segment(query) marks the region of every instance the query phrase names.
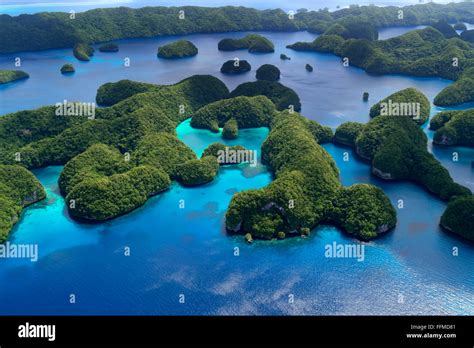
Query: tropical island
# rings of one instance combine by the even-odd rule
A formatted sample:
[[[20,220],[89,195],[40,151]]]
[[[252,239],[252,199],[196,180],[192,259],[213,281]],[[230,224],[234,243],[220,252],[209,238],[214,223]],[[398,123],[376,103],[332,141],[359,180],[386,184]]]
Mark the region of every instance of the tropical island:
[[[464,196],[450,201],[447,208],[440,219],[440,225],[443,229],[460,236],[469,240],[474,241],[474,195],[469,196]]]
[[[276,66],[269,64],[264,64],[258,68],[256,72],[256,76],[257,80],[276,81],[280,80],[280,71]]]
[[[61,67],[60,72],[63,74],[67,74],[74,73],[75,71],[75,69],[73,65],[68,63],[69,64],[65,64]]]
[[[410,118],[420,125],[424,124],[429,118],[431,106],[429,100],[425,95],[414,88],[408,88],[403,90],[396,92],[380,101],[372,106],[369,114],[371,118],[379,116],[391,116],[408,117]]]
[[[120,100],[125,94],[120,88],[109,84],[102,91],[102,99],[116,101],[112,106],[97,110],[97,117],[94,121],[82,116],[70,117],[59,117],[55,115],[55,107],[44,107],[36,110],[20,111],[0,118],[0,159],[7,164],[17,164],[29,169],[38,168],[56,164],[65,165],[59,181],[61,193],[65,196],[71,216],[79,219],[102,221],[124,214],[144,204],[148,198],[166,189],[172,180],[181,180],[186,184],[199,184],[199,175],[207,175],[208,160],[201,162],[207,166],[196,165],[190,161],[196,159],[194,152],[175,137],[175,129],[178,124],[204,105],[228,97],[229,91],[222,82],[214,77],[203,75],[197,75],[170,86],[152,86],[148,92],[139,92]],[[126,88],[133,82],[122,83],[118,82],[119,86]],[[179,105],[183,105],[187,112],[179,113]],[[15,153],[21,153],[21,161],[16,161]],[[196,173],[185,175],[187,169]],[[106,96],[117,91],[118,96]],[[179,164],[189,164],[178,169]]]
[[[238,136],[238,123],[235,118],[231,118],[226,122],[225,123],[223,127],[222,137],[225,139],[236,139]]]
[[[159,47],[157,55],[159,58],[163,58],[172,59],[179,58],[190,57],[194,56],[198,54],[198,50],[196,46],[191,42],[187,40],[179,40]]]
[[[266,38],[260,35],[256,34],[250,34],[240,39],[224,39],[218,42],[218,49],[224,51],[230,51],[244,49],[248,49],[249,52],[254,53],[274,53],[274,46],[272,42]]]
[[[448,208],[457,200],[467,197],[472,197],[472,191],[454,182],[449,173],[427,150],[427,137],[418,125],[418,122],[410,117],[376,115],[368,124],[363,124],[352,122],[344,123],[337,128],[333,141],[354,148],[359,156],[371,163],[373,174],[385,180],[409,180],[423,186],[430,192],[443,200],[449,201]],[[441,127],[457,114],[448,112],[439,114],[433,119],[434,127]],[[468,214],[456,214],[458,221],[468,222],[464,218],[469,218]],[[444,213],[448,216],[454,216],[452,207],[449,213]],[[472,130],[465,133],[472,135]],[[450,229],[458,231],[458,227]],[[445,223],[445,227],[451,224]]]
[[[23,71],[19,70],[0,70],[0,84],[4,84],[16,81],[27,78],[29,78],[29,74]]]
[[[221,73],[230,74],[239,74],[247,72],[251,70],[251,65],[245,60],[228,60],[222,65],[221,70],[220,68]]]
[[[213,156],[217,158],[219,165],[223,166],[224,165],[233,165],[242,163],[246,160],[245,156],[235,156],[235,162],[231,155],[226,157],[226,151],[229,155],[229,153],[236,153],[236,154],[240,151],[244,151],[245,154],[249,150],[239,145],[231,146],[227,146],[221,143],[215,143],[210,144],[204,151],[201,158],[208,156]]]
[[[119,51],[119,47],[117,44],[111,43],[106,43],[108,44],[104,44],[99,47],[99,51],[102,52],[117,52]]]
[[[234,120],[237,124],[238,129],[246,128],[269,127],[271,118],[275,111],[275,106],[269,98],[259,95],[254,97],[240,96],[222,100],[209,104],[197,111],[193,116],[191,120],[191,126],[195,128],[208,129],[214,132],[218,132],[220,128],[224,127],[229,121]]]
[[[474,109],[468,109],[470,110],[458,111],[450,111],[440,112],[431,119],[430,124],[430,129],[436,131],[433,139],[433,143],[439,145],[454,145],[474,147]]]
[[[365,125],[355,123],[343,124],[336,130],[335,142],[354,147],[358,155],[372,164],[372,174],[386,180],[410,180],[423,186],[429,191],[444,200],[449,200],[455,196],[470,195],[470,190],[454,182],[449,173],[427,150],[427,137],[418,125],[418,123],[410,117],[402,117],[394,115],[378,115]],[[404,99],[408,102],[412,99]]]
[[[192,186],[201,185],[209,182],[213,180],[217,174],[219,169],[219,164],[216,157],[212,156],[204,156],[200,159],[194,159],[178,165],[176,169],[176,176],[178,181],[187,186]]]
[[[111,106],[115,104],[136,94],[144,92],[158,91],[160,87],[156,85],[145,83],[128,80],[121,80],[114,83],[106,83],[100,86],[97,92],[96,96],[96,100],[97,104],[104,106]]]
[[[253,82],[247,82],[239,85],[231,92],[230,97],[244,96],[248,96],[248,97],[261,95],[270,99],[275,105],[278,110],[292,109],[297,112],[301,110],[301,104],[300,99],[296,92],[290,88],[278,82],[272,81],[260,80]]]
[[[262,159],[272,171],[276,178],[272,183],[263,189],[240,192],[234,195],[226,214],[226,226],[229,231],[246,235],[247,241],[255,238],[268,239],[277,238],[281,239],[297,235],[308,235],[315,226],[321,223],[330,223],[359,238],[369,240],[392,229],[396,223],[396,212],[388,199],[381,190],[372,185],[360,184],[345,188],[339,183],[339,172],[332,157],[318,144],[332,139],[331,130],[305,118],[297,113],[282,112],[274,113],[270,127],[271,131],[262,147]]]
[[[13,226],[19,219],[21,213],[24,208],[45,198],[46,194],[41,184],[31,172],[21,166],[15,165],[0,165],[0,205],[3,209],[0,209],[0,243],[5,242]]]
[[[79,220],[104,221],[127,213],[144,204],[148,198],[167,189],[173,179],[190,186],[205,184],[215,178],[221,164],[216,157],[223,144],[213,144],[207,148],[201,159],[197,159],[193,151],[176,138],[175,125],[191,116],[191,125],[214,130],[222,126],[230,129],[265,126],[272,129],[262,148],[263,159],[275,174],[276,180],[266,188],[237,193],[233,198],[226,216],[226,227],[234,233],[250,234],[255,238],[283,238],[295,235],[309,235],[310,229],[321,223],[332,223],[361,239],[370,239],[393,228],[396,222],[396,214],[388,199],[381,190],[370,185],[355,185],[348,188],[342,187],[338,179],[338,171],[333,160],[319,144],[332,140],[332,130],[289,110],[280,112],[271,100],[261,95],[232,97],[224,84],[214,77],[196,75],[170,86],[159,86],[123,81],[102,86],[99,98],[113,105],[99,109],[95,121],[80,116],[57,118],[54,106],[8,114],[0,119],[0,158],[7,166],[16,162],[19,168],[33,177],[27,169],[39,168],[54,164],[65,165],[59,179],[59,187],[71,216]],[[180,104],[185,106],[186,113],[177,113]],[[15,153],[21,153],[21,161],[15,161]],[[7,224],[4,230],[9,230],[12,224]],[[136,94],[129,92],[134,85]],[[38,199],[44,196],[38,193]]]
[[[95,50],[89,45],[85,43],[79,43],[74,46],[73,53],[76,58],[81,61],[89,61],[90,59],[93,55]]]

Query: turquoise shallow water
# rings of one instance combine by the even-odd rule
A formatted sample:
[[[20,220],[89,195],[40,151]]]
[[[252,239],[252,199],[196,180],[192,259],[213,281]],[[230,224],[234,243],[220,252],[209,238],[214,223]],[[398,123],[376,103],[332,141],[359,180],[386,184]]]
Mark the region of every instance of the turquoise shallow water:
[[[474,245],[441,231],[437,224],[446,204],[411,183],[387,183],[371,176],[369,166],[355,158],[352,150],[326,143],[323,147],[333,156],[341,172],[341,182],[345,185],[368,182],[380,186],[394,203],[403,198],[406,206],[398,211],[399,224],[394,231],[365,245],[365,259],[362,263],[354,259],[331,259],[324,257],[325,245],[333,243],[360,243],[330,226],[319,226],[310,238],[245,244],[241,236],[228,236],[223,227],[225,210],[234,192],[266,186],[272,179],[265,167],[250,168],[246,165],[222,168],[216,180],[201,187],[185,188],[177,184],[132,213],[102,224],[79,224],[68,217],[62,197],[58,193],[57,180],[62,167],[51,167],[34,171],[48,191],[48,199],[27,209],[11,235],[10,242],[39,244],[40,260],[35,263],[25,260],[0,260],[0,314],[308,314],[474,314]],[[250,61],[254,69],[264,63],[276,64],[282,71],[282,83],[295,89],[302,99],[304,115],[332,128],[345,121],[367,122],[370,104],[397,90],[411,86],[418,88],[431,99],[450,82],[442,79],[421,79],[402,76],[371,76],[359,69],[342,67],[338,58],[328,55],[286,50],[286,44],[301,40],[311,40],[315,36],[307,33],[265,33],[276,45],[276,54],[254,55],[244,52],[219,52],[216,48],[219,39],[229,36],[239,37],[243,34],[190,35],[200,51],[197,57],[184,61],[163,61],[156,59],[156,46],[176,38],[159,38],[122,41],[119,54],[97,53],[90,63],[75,62],[69,49],[20,54],[31,79],[0,87],[0,108],[3,113],[60,102],[63,98],[92,102],[99,84],[124,78],[161,84],[174,83],[190,75],[210,73],[222,79],[231,89],[243,82],[255,80],[253,72],[239,76],[225,76],[219,73],[220,63],[237,55]],[[474,173],[469,163],[474,159],[473,149],[433,147],[429,147],[457,181],[474,189]],[[193,130],[187,120],[177,127],[177,135],[199,155],[208,144],[222,140],[221,136],[205,130]],[[263,129],[241,130],[239,139],[226,143],[230,145],[241,144],[250,149],[259,149],[269,130]],[[73,61],[77,68],[76,75],[66,77],[59,74],[59,68],[65,61]],[[14,55],[0,56],[0,69],[10,67]],[[124,56],[131,56],[132,66],[127,70],[120,65]],[[371,92],[370,103],[364,103],[361,99],[363,91]],[[303,66],[307,61],[315,67],[313,74],[307,73]],[[292,61],[279,61],[280,51],[292,57]],[[68,304],[69,294],[76,294],[76,305]],[[460,152],[460,161],[451,160],[453,151]],[[452,247],[459,248],[459,257],[452,256]],[[178,302],[179,294],[185,294],[185,305]],[[350,155],[350,162],[342,161],[345,151]],[[288,295],[294,295],[295,303],[288,304]],[[179,200],[185,200],[185,209],[179,209]],[[124,256],[124,247],[130,247],[130,256]],[[234,256],[234,247],[240,248],[240,256]]]

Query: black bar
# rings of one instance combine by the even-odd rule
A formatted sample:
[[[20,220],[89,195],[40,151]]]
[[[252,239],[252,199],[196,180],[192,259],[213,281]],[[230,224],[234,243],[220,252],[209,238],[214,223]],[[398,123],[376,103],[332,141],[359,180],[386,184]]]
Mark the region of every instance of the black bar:
[[[48,346],[71,344],[83,345],[88,344],[124,344],[134,346],[146,344],[218,344],[222,345],[235,344],[324,344],[328,345],[339,344],[407,344],[419,346],[433,346],[437,345],[474,347],[474,316],[453,317],[417,316],[404,317],[398,316],[370,316],[276,317],[156,317],[117,316],[113,317],[97,316],[62,316],[55,317],[27,316],[0,317],[0,347],[5,348],[19,345]],[[37,325],[55,325],[55,340],[51,342],[46,338],[19,338],[19,326],[27,323]],[[456,337],[432,338],[430,334],[455,335]],[[406,334],[422,334],[425,338],[409,338]],[[420,327],[425,327],[421,332]]]

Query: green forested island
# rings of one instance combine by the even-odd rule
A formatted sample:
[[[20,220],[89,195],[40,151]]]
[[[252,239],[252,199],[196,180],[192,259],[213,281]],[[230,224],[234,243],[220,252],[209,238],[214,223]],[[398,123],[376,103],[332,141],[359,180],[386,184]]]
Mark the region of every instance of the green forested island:
[[[27,78],[29,78],[29,74],[23,71],[19,70],[0,70],[0,84],[4,84],[15,81]]]
[[[72,47],[79,42],[95,43],[112,41],[117,39],[198,33],[228,32],[235,31],[288,31],[307,30],[311,32],[322,33],[337,23],[344,27],[351,23],[368,22],[377,28],[393,26],[431,25],[442,19],[448,22],[469,22],[474,16],[474,7],[468,1],[443,5],[434,3],[413,5],[403,7],[389,6],[384,7],[370,6],[353,6],[333,12],[327,10],[311,11],[299,11],[292,20],[283,10],[258,10],[249,8],[228,6],[217,8],[211,8],[190,6],[186,7],[150,7],[134,9],[124,7],[99,9],[77,13],[75,20],[70,20],[69,13],[42,13],[18,16],[0,15],[0,53],[9,53],[22,51]],[[370,38],[371,30],[364,26],[357,35],[361,37]],[[404,14],[403,20],[398,19],[400,8]],[[184,18],[180,18],[179,11],[184,11]],[[350,31],[357,32],[353,26]],[[102,23],[98,27],[95,23]]]
[[[219,165],[225,165],[238,164],[245,160],[244,156],[236,158],[236,161],[230,162],[228,161],[231,159],[230,156],[222,156],[225,152],[229,153],[235,151],[247,151],[249,150],[240,145],[232,146],[227,146],[221,143],[216,142],[209,145],[204,151],[201,158],[203,158],[207,156],[211,156],[215,157],[219,160],[219,156],[223,159],[221,161],[218,161]]]
[[[222,65],[220,70],[222,73],[231,74],[239,74],[247,72],[251,70],[251,65],[245,60],[228,60]]]
[[[333,138],[334,142],[355,148],[358,155],[372,164],[372,174],[386,180],[409,180],[421,185],[441,199],[449,202],[448,207],[441,219],[441,224],[444,229],[451,231],[472,240],[472,194],[469,189],[454,182],[449,173],[435,158],[427,149],[427,137],[419,126],[419,122],[415,122],[409,117],[404,117],[388,115],[380,115],[380,101],[371,110],[372,120],[366,124],[351,122],[344,123],[338,127]],[[445,145],[463,145],[472,146],[473,129],[472,124],[472,110],[465,111],[448,111],[437,114],[430,122],[430,128],[436,130],[434,143],[445,142]],[[406,90],[393,94],[407,96]],[[419,97],[420,91],[415,94]]]
[[[66,203],[72,216],[84,219],[98,221],[106,220],[126,213],[145,203],[149,197],[168,188],[170,184],[170,178],[163,170],[154,166],[146,165],[134,166],[130,161],[126,161],[124,156],[116,149],[102,144],[94,144],[85,151],[68,162],[60,175],[59,184],[61,192],[66,198]]]
[[[331,141],[332,131],[290,110],[280,112],[271,100],[261,95],[232,97],[224,84],[214,77],[197,75],[170,86],[157,86],[125,80],[104,85],[99,90],[97,99],[112,105],[98,110],[96,120],[90,120],[84,117],[57,117],[54,106],[13,113],[0,118],[0,157],[5,164],[16,163],[18,168],[34,178],[25,168],[36,168],[56,164],[66,164],[58,182],[71,216],[80,219],[95,221],[107,220],[129,212],[145,203],[148,198],[168,188],[173,179],[190,186],[207,183],[216,176],[220,165],[232,163],[219,163],[215,155],[227,148],[221,144],[211,144],[198,161],[193,151],[176,138],[175,129],[177,124],[192,115],[191,125],[214,130],[223,126],[231,134],[237,133],[239,128],[267,126],[272,129],[262,148],[263,160],[269,165],[276,177],[275,181],[264,189],[241,192],[235,195],[227,213],[226,224],[230,231],[250,234],[256,238],[282,238],[296,234],[308,235],[310,229],[320,223],[332,223],[363,239],[370,239],[394,227],[396,220],[395,211],[382,191],[370,185],[356,185],[344,189],[339,182],[337,169],[333,160],[318,143]],[[184,105],[185,113],[180,113],[176,105]],[[21,160],[16,162],[15,153],[21,153]],[[4,230],[8,231],[12,224],[7,224]]]
[[[306,235],[317,225],[324,222],[334,224],[362,239],[370,239],[393,228],[396,223],[396,213],[389,200],[381,190],[371,185],[362,184],[344,188],[339,181],[339,172],[332,157],[317,143],[327,141],[328,129],[295,113],[284,112],[275,112],[270,126],[271,130],[262,147],[262,160],[270,167],[276,178],[272,183],[263,189],[240,192],[234,195],[226,215],[226,226],[230,231],[247,235],[246,239],[259,238],[267,239],[282,238],[293,235]]]
[[[0,243],[3,243],[7,238],[10,231],[13,226],[19,219],[20,214],[24,207],[39,201],[45,198],[46,194],[42,186],[33,174],[23,167],[16,165],[0,165]]]
[[[436,131],[433,140],[433,144],[444,145],[457,145],[474,147],[474,109],[459,111],[447,111],[439,113],[432,118],[430,122],[430,129]]]
[[[274,52],[274,46],[272,42],[266,38],[260,35],[256,34],[250,34],[240,39],[224,39],[218,42],[218,50],[229,51],[244,49],[248,49],[249,52],[254,53],[270,53]]]
[[[76,72],[75,71],[75,69],[73,65],[68,63],[63,65],[60,70],[62,74],[67,74]]]
[[[257,80],[276,81],[280,79],[280,71],[276,66],[269,64],[264,64],[258,68],[256,72],[256,76]]]
[[[178,165],[176,169],[176,177],[178,181],[185,185],[190,186],[194,186],[204,184],[213,180],[217,174],[219,168],[219,164],[216,157],[212,156],[204,156],[200,159],[194,159]]]
[[[403,90],[396,92],[373,105],[370,110],[370,117],[385,116],[391,116],[408,117],[420,125],[424,124],[429,118],[431,106],[429,100],[425,95],[414,88],[408,88]]]
[[[102,52],[118,52],[119,50],[119,48],[117,44],[111,43],[107,43],[109,44],[104,44],[99,47],[99,51]]]
[[[398,37],[379,41],[371,41],[364,39],[347,39],[337,33],[332,32],[321,35],[312,42],[297,42],[287,47],[296,50],[324,52],[336,54],[344,59],[345,63],[360,67],[370,73],[379,74],[405,74],[415,76],[437,76],[457,81],[438,94],[434,101],[436,105],[445,106],[474,101],[474,47],[467,42],[456,36],[441,32],[433,27],[428,27],[424,29],[412,31]],[[438,21],[437,27],[441,29]]]
[[[198,184],[196,176],[186,175],[185,169],[203,173],[200,167],[194,165],[178,170],[178,166],[196,158],[195,153],[175,137],[175,129],[178,123],[189,117],[202,106],[230,96],[227,87],[217,78],[205,75],[197,75],[170,86],[153,86],[144,92],[141,84],[134,95],[128,86],[135,84],[130,81],[109,84],[101,89],[101,97],[114,105],[107,108],[98,109],[96,119],[92,120],[82,116],[60,117],[55,114],[55,107],[45,107],[35,110],[15,112],[0,118],[0,159],[6,164],[17,164],[30,169],[56,164],[66,164],[60,179],[61,193],[65,195],[71,215],[77,218],[91,220],[106,220],[128,212],[143,204],[149,197],[167,188],[172,180],[181,180],[185,183]],[[185,112],[180,113],[179,105],[184,105]],[[17,160],[15,153],[21,153],[21,159]]]
[[[121,80],[114,83],[106,83],[99,87],[96,96],[96,100],[97,104],[104,106],[111,106],[136,94],[144,92],[158,91],[160,87],[156,85],[145,83],[128,80]]]
[[[454,182],[449,173],[427,150],[427,138],[419,126],[408,117],[378,115],[365,125],[355,123],[343,124],[338,127],[334,140],[345,145],[354,146],[358,155],[372,163],[372,173],[386,180],[397,180],[406,179],[420,184],[443,200],[448,200],[452,197],[471,194],[470,190]]]
[[[263,95],[270,99],[275,105],[278,110],[283,110],[291,108],[295,111],[301,111],[301,104],[300,99],[296,92],[290,88],[285,86],[278,82],[261,80],[259,81],[251,82],[247,82],[237,86],[235,90],[231,91],[230,97],[245,96],[252,96]]]
[[[231,118],[226,122],[225,123],[223,127],[222,137],[225,139],[236,139],[238,136],[238,123],[235,118]]]
[[[240,96],[215,102],[207,105],[196,112],[191,119],[191,126],[195,128],[201,128],[208,129],[214,132],[218,132],[220,128],[224,127],[230,120],[235,120],[238,128],[245,128],[266,127],[270,126],[271,118],[275,111],[275,106],[270,99],[260,95],[252,97]]]
[[[92,57],[94,53],[94,49],[89,45],[86,43],[79,43],[74,46],[73,53],[76,58],[81,61],[89,61],[91,57]]]
[[[198,50],[196,46],[191,42],[187,40],[180,40],[167,44],[158,48],[157,56],[160,58],[165,58],[169,59],[176,58],[192,57],[198,54]]]
[[[449,202],[448,206],[441,218],[440,223],[443,229],[456,234],[469,240],[474,241],[474,195],[460,197]]]

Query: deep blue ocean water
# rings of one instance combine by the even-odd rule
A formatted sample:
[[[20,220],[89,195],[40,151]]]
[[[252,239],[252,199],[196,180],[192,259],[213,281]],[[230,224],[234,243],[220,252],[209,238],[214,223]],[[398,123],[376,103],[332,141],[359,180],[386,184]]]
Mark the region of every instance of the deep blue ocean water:
[[[331,226],[319,226],[308,239],[294,238],[283,241],[257,242],[248,246],[241,236],[228,236],[223,228],[224,214],[234,192],[266,186],[272,179],[265,167],[223,167],[215,181],[197,188],[185,188],[175,183],[170,190],[149,200],[144,206],[129,214],[102,224],[79,224],[69,217],[56,187],[61,167],[51,167],[34,171],[48,191],[47,199],[26,209],[9,240],[15,243],[38,243],[40,258],[35,264],[27,260],[0,259],[0,314],[327,314],[474,314],[474,245],[440,230],[438,221],[446,205],[416,185],[405,182],[385,182],[372,176],[368,165],[358,160],[350,149],[327,143],[324,148],[333,156],[340,170],[342,184],[371,183],[381,187],[395,206],[399,199],[404,199],[404,209],[398,209],[398,226],[394,231],[365,245],[365,261],[359,262],[355,259],[331,259],[324,257],[324,245],[334,243],[361,243]],[[345,68],[336,56],[307,52],[295,52],[285,48],[286,44],[314,39],[315,34],[300,33],[262,33],[276,44],[275,54],[251,54],[244,51],[224,52],[217,51],[217,42],[223,37],[239,37],[245,34],[187,35],[199,49],[198,56],[183,60],[161,60],[156,58],[157,47],[178,37],[125,40],[120,42],[120,52],[109,54],[98,52],[88,64],[76,61],[69,49],[0,56],[0,69],[12,69],[15,56],[22,57],[22,69],[31,74],[29,79],[0,87],[0,114],[52,104],[63,100],[94,101],[96,90],[101,84],[126,78],[159,84],[170,84],[194,74],[212,74],[223,80],[231,90],[243,82],[255,80],[255,70],[263,63],[275,64],[282,70],[281,82],[294,89],[302,97],[302,115],[334,128],[345,121],[367,122],[369,106],[382,98],[405,87],[417,87],[431,99],[451,82],[443,79],[400,76],[372,76],[357,68]],[[430,149],[459,183],[474,189],[474,172],[470,164],[474,157],[474,149],[430,147]],[[177,127],[178,137],[200,154],[209,143],[222,140],[220,135],[203,130],[193,130],[187,120]],[[222,62],[235,57],[248,60],[252,66],[252,72],[237,76],[224,76],[219,71]],[[239,139],[227,143],[238,144],[257,150],[268,133],[266,129],[241,130]],[[72,62],[78,71],[72,76],[62,76],[58,70],[65,62]],[[370,92],[370,102],[362,102],[363,91]],[[291,56],[291,61],[280,61],[280,52]],[[308,73],[304,67],[307,62],[314,66],[314,73]],[[384,33],[387,37],[399,34],[398,28]],[[131,58],[131,67],[123,67],[124,57]],[[459,162],[452,162],[452,152],[459,152]],[[68,303],[70,293],[76,295],[76,304]],[[452,247],[459,247],[459,256],[452,256]],[[179,294],[185,294],[185,304],[179,304]],[[130,247],[131,256],[124,256],[124,247]],[[342,157],[347,151],[351,159],[345,163]],[[179,209],[179,200],[185,200],[185,209]],[[288,303],[288,295],[294,295],[295,303]],[[234,247],[240,248],[240,256],[234,256]],[[425,127],[428,138],[434,135]],[[433,114],[442,109],[433,107]]]

